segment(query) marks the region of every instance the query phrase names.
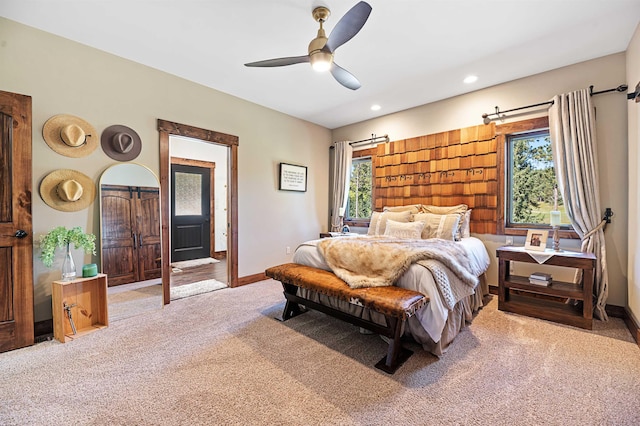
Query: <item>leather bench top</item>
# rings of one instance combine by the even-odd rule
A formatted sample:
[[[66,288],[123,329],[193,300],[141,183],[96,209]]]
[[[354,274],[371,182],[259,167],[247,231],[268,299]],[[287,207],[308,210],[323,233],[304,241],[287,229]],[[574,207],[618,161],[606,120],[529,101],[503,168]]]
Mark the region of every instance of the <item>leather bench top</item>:
[[[415,291],[394,286],[356,288],[350,288],[346,283],[331,272],[303,265],[292,263],[287,263],[266,269],[265,274],[269,277],[281,282],[314,291],[327,296],[335,297],[353,304],[360,305],[385,315],[405,319],[411,316],[429,301],[428,297],[421,293]]]

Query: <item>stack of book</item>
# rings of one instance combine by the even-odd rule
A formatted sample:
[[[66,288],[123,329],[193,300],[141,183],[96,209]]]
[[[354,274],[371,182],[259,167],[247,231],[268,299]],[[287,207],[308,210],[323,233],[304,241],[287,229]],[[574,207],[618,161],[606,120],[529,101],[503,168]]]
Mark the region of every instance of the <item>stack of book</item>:
[[[529,280],[530,284],[545,286],[547,286],[551,285],[552,281],[552,277],[550,274],[539,272],[535,272],[530,275]]]

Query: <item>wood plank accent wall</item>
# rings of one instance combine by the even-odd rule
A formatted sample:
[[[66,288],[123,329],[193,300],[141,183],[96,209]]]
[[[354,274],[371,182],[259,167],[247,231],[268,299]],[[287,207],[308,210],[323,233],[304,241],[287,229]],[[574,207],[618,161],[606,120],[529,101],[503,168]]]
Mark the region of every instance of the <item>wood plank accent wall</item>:
[[[498,211],[498,150],[495,125],[492,121],[489,125],[481,125],[381,144],[377,146],[376,154],[373,158],[374,164],[374,190],[375,210],[380,211],[386,206],[398,206],[418,203],[441,206],[450,206],[458,204],[466,204],[473,210],[471,214],[471,232],[496,234]]]

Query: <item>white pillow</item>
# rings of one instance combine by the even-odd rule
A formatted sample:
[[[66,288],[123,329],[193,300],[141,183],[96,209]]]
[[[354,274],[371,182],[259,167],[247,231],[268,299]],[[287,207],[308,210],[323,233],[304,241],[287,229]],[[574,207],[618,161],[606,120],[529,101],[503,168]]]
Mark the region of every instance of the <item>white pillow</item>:
[[[464,220],[464,215],[468,208],[467,204],[460,204],[452,206],[445,206],[423,205],[421,207],[421,213],[429,213],[441,215],[456,214],[460,214],[460,219],[458,225],[458,229],[455,236],[454,240],[459,241],[462,237],[462,228]]]
[[[392,221],[394,220],[387,220],[385,231],[384,235],[398,238],[411,239],[420,239],[425,223],[421,221],[415,222],[405,222],[407,223]]]
[[[386,226],[386,222],[390,219],[397,222],[401,222],[405,223],[410,221],[411,215],[410,211],[397,212],[385,211],[379,217],[377,224],[376,230],[374,235],[384,235],[385,230]]]
[[[416,205],[396,206],[385,206],[382,211],[400,212],[405,211],[409,211],[413,214],[415,214],[419,212],[422,206],[421,204],[414,204]]]
[[[455,241],[457,232],[458,232],[460,219],[460,214],[454,214],[440,215],[429,213],[421,213],[414,215],[414,221],[423,221],[425,224],[422,234],[422,239],[433,238],[438,238]]]
[[[461,228],[462,238],[469,238],[470,236],[470,223],[471,209],[470,209],[465,212],[465,213]]]
[[[460,204],[452,206],[445,206],[423,205],[421,207],[421,212],[425,213],[442,214],[464,213],[469,207],[465,204]]]
[[[376,235],[377,226],[381,212],[374,211],[371,216],[369,226],[367,233],[367,235]]]

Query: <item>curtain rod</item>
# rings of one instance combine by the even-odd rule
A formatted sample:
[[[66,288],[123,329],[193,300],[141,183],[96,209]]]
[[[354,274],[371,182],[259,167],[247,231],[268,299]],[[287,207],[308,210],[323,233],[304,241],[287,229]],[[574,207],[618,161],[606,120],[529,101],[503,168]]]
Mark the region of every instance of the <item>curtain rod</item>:
[[[524,109],[534,108],[535,107],[547,105],[551,105],[555,102],[551,101],[548,101],[535,104],[524,106],[503,111],[500,111],[498,106],[495,106],[496,113],[483,113],[482,116],[484,124],[488,124],[492,121],[491,116],[498,116],[501,114],[507,113]],[[589,92],[590,96],[606,93],[614,91],[621,92],[626,92],[628,86],[623,84],[618,86],[618,87],[600,91],[596,92],[593,91],[593,85],[589,86]]]
[[[387,134],[386,134],[382,136],[377,136],[373,134],[372,134],[371,138],[361,140],[348,143],[352,146],[359,144],[370,143],[374,143],[389,142],[389,138]],[[378,139],[383,139],[381,140]]]
[[[349,142],[349,145],[353,146],[357,144],[363,144],[376,143],[376,144],[384,142],[389,142],[389,138],[387,134],[386,134],[382,136],[377,136],[374,134],[372,134],[371,138],[369,138],[357,141]],[[334,146],[331,146],[330,149],[334,149]],[[334,144],[336,143],[338,142],[334,142]]]

